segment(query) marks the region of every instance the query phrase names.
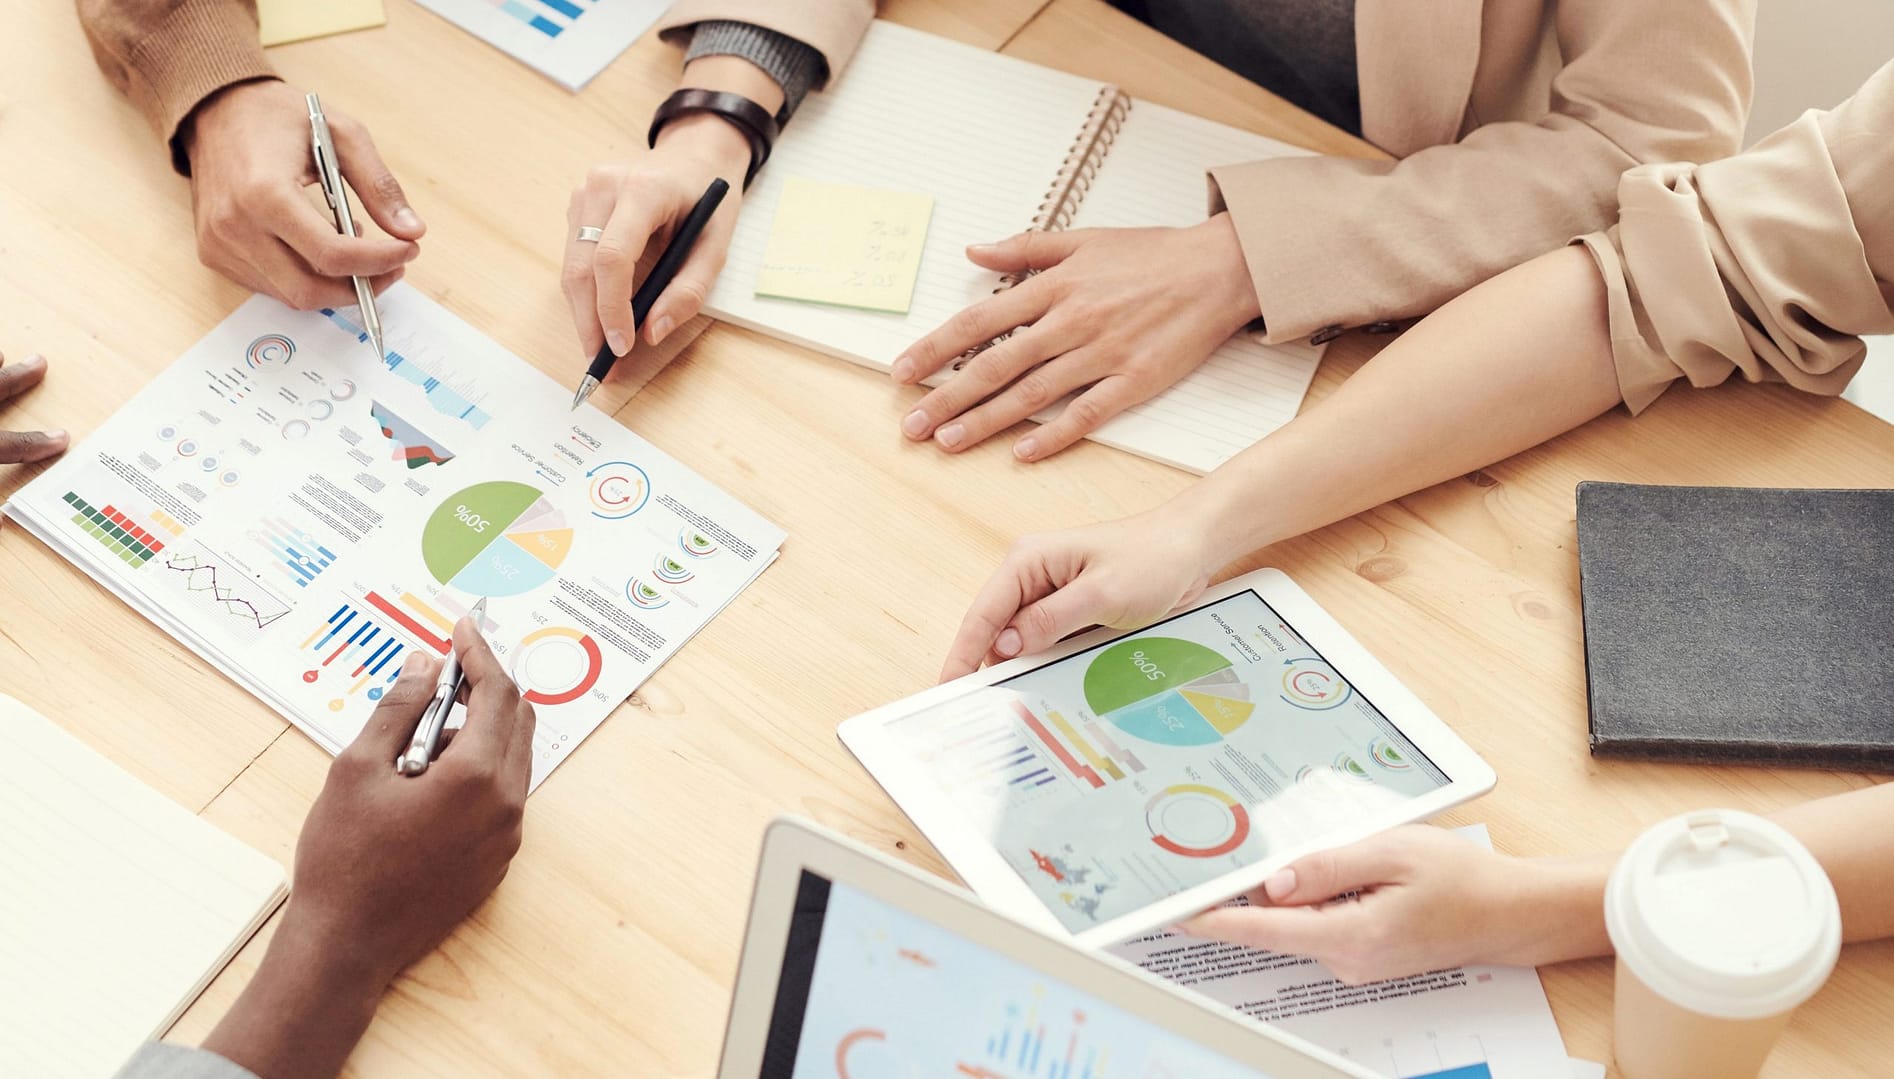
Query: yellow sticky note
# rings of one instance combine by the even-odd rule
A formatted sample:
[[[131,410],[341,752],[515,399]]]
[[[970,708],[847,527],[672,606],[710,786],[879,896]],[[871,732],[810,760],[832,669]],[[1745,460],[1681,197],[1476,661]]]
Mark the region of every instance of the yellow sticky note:
[[[793,176],[786,179],[756,284],[756,295],[898,313],[909,310],[934,199],[931,195],[824,182]]]
[[[383,25],[386,21],[383,0],[258,0],[261,45],[270,46]]]

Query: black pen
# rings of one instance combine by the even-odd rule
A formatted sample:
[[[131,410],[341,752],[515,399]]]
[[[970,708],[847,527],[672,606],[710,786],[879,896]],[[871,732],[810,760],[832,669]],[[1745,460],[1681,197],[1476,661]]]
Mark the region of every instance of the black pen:
[[[728,184],[724,179],[714,179],[678,228],[649,274],[631,299],[631,308],[634,340],[659,295],[669,286],[688,257],[702,231],[728,192]],[[600,347],[575,394],[572,406],[574,410],[584,403],[608,375],[617,359],[608,343]]]

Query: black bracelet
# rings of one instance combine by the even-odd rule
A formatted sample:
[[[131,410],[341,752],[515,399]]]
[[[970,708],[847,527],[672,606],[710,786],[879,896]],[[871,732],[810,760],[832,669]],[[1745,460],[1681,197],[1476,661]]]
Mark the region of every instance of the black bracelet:
[[[675,90],[656,110],[648,134],[648,145],[654,146],[663,127],[671,121],[682,116],[701,113],[712,113],[727,121],[746,137],[751,149],[751,161],[744,180],[745,189],[767,160],[780,129],[776,119],[759,104],[739,94],[696,88]]]

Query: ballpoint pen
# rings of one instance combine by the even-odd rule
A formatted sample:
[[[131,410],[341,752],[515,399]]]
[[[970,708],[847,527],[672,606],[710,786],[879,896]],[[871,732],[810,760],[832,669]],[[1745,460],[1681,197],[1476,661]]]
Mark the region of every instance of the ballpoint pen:
[[[395,762],[396,771],[405,776],[418,776],[425,772],[437,753],[447,720],[464,682],[464,670],[450,644],[432,697],[417,723],[408,748]],[[484,619],[487,601],[484,597],[468,613],[477,628]]]
[[[648,275],[632,297],[631,304],[634,337],[660,294],[669,286],[688,257],[703,229],[728,192],[728,182],[715,178],[678,228]],[[574,411],[587,400],[609,373],[617,358],[608,344],[600,347],[575,394],[572,405]]]
[[[345,237],[353,238],[356,234],[348,199],[332,137],[317,94],[310,92],[306,96],[311,128],[312,154],[324,196],[331,209],[338,232]],[[378,358],[386,355],[382,327],[370,280],[355,275],[352,280],[369,342],[376,351]]]

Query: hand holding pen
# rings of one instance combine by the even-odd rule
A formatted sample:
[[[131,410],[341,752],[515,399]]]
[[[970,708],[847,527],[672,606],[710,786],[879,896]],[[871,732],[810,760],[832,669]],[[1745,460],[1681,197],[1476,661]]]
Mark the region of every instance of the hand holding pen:
[[[431,696],[416,722],[407,749],[394,761],[396,770],[404,776],[417,776],[425,773],[436,757],[446,736],[448,719],[466,681],[467,669],[461,658],[466,649],[460,642],[460,628],[457,624],[454,644],[441,664]],[[483,597],[462,621],[472,627],[473,637],[481,652],[491,655],[479,630],[485,616],[487,599]]]
[[[363,277],[372,296],[399,279],[426,229],[362,124],[333,108],[325,113],[340,176],[384,235],[340,233],[325,199],[311,200],[307,188],[320,179],[312,149],[312,128],[305,94],[279,81],[261,80],[228,87],[200,103],[181,128],[177,141],[190,170],[199,254],[204,264],[242,285],[300,309],[353,306],[360,301],[350,277]]]

